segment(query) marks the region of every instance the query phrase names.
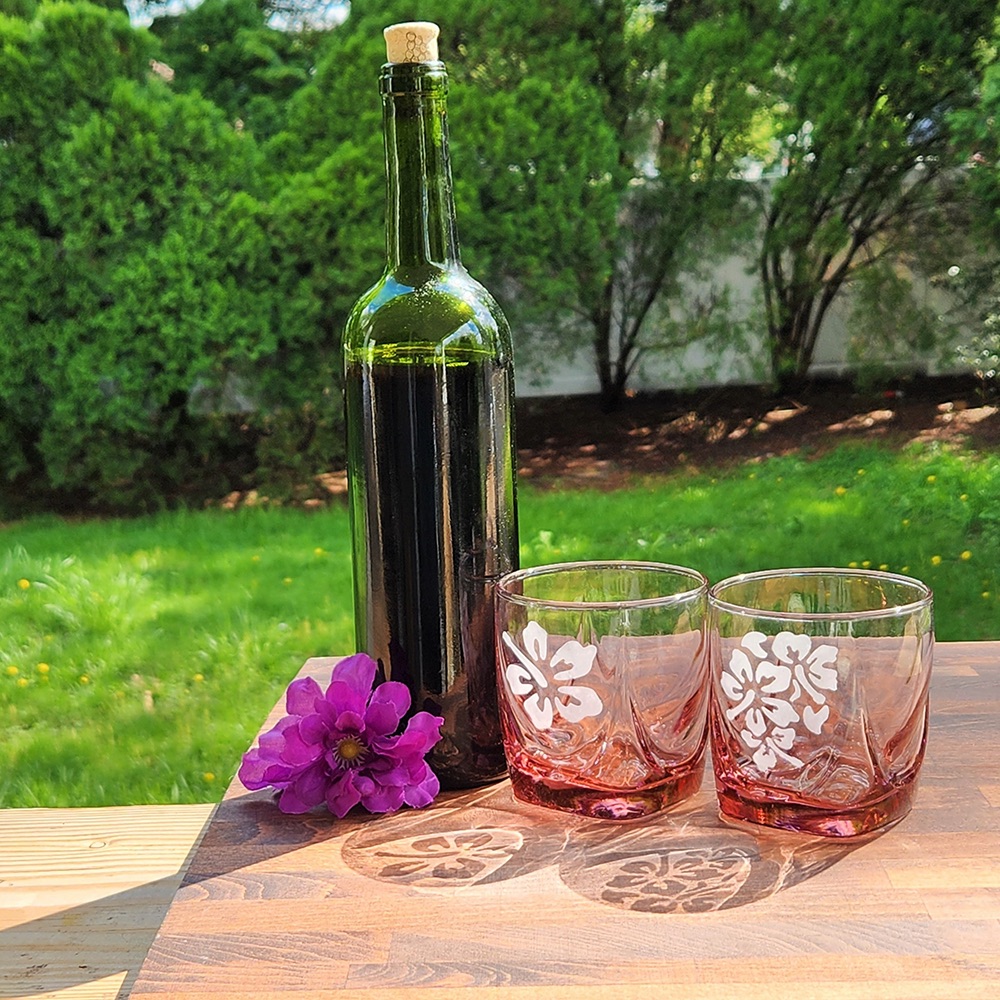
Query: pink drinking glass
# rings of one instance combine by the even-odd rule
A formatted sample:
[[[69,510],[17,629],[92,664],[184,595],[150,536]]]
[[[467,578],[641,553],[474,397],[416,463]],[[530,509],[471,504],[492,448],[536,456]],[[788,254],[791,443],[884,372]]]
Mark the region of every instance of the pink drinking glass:
[[[815,568],[765,571],[719,581],[709,592],[712,693],[712,754],[717,794],[722,816],[800,832],[839,837],[866,833],[896,823],[910,810],[926,742],[929,688],[934,640],[931,590],[920,581],[904,576],[875,571]]]
[[[648,815],[691,795],[700,785],[707,741],[708,671],[706,632],[706,579],[694,570],[657,563],[612,561],[557,564],[513,572],[500,579],[495,593],[499,701],[504,744],[514,794],[523,801],[592,817],[626,819]]]

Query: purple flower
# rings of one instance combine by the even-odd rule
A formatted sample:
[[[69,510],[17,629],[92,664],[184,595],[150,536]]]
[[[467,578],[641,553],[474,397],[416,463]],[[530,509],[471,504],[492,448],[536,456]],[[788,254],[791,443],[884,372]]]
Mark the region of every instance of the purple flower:
[[[299,678],[289,685],[286,696],[287,716],[259,738],[259,745],[244,754],[238,777],[249,790],[272,786],[280,791],[278,806],[285,813],[304,813],[325,801],[331,812],[342,818],[358,803],[372,813],[394,812],[404,804],[417,808],[429,805],[439,791],[439,781],[426,763],[425,755],[438,742],[443,719],[422,711],[412,716],[401,734],[396,732],[412,700],[405,684],[389,681],[372,688],[377,668],[375,661],[363,653],[343,659],[334,667],[330,683],[325,693],[313,678]]]

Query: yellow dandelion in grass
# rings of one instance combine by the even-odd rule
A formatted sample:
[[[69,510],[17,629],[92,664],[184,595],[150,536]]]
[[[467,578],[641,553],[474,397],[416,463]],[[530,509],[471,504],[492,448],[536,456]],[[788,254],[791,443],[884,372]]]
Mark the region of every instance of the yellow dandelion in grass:
[[[864,560],[861,564],[862,568],[863,568],[867,569],[871,567],[871,561],[869,560]]]
[[[863,468],[859,468],[857,471],[857,476],[863,476],[866,474],[866,470]]]
[[[325,554],[325,550],[321,547],[316,547],[314,550],[314,555],[321,556]]]
[[[50,672],[50,665],[44,662],[39,662],[36,667],[39,674],[46,675]]]
[[[23,677],[18,679],[17,684],[18,687],[24,688],[28,686],[28,679]]]
[[[903,527],[908,527],[910,524],[910,519],[908,518],[904,518],[901,523]]]
[[[82,685],[87,685],[90,683],[90,679],[87,674],[83,674],[79,676],[79,683]]]
[[[963,550],[960,555],[960,559],[964,561],[969,561],[972,557],[972,552],[969,550]]]
[[[926,481],[927,483],[931,484],[935,483],[937,478],[935,474],[931,474],[927,476]]]
[[[283,580],[283,584],[287,586],[291,584],[294,580],[290,577],[285,577]]]
[[[837,496],[844,496],[847,492],[847,488],[842,485],[838,485],[834,491]]]
[[[194,683],[202,683],[204,680],[204,675],[200,673],[196,673],[193,677]]]
[[[882,571],[887,571],[889,568],[888,564],[884,563],[883,563],[879,565],[879,569]]]
[[[968,494],[964,493],[959,496],[960,501],[964,502],[968,501]]]
[[[209,771],[205,771],[202,776],[204,781],[209,782],[213,782],[215,779],[215,774]]]
[[[990,591],[986,590],[981,593],[982,600],[983,599],[989,599],[991,595]]]
[[[859,567],[859,563],[856,561],[852,561],[848,563],[848,567],[854,569],[860,568]]]
[[[940,565],[942,561],[942,557],[939,555],[933,555],[930,560],[932,565],[936,566]]]
[[[19,674],[19,668],[14,665],[9,665],[6,669],[7,676],[14,677]]]
[[[31,582],[27,579],[23,578],[18,580],[17,585],[21,590],[28,590],[31,586]]]
[[[260,555],[259,554],[255,554],[251,557],[251,561],[255,563],[259,563],[261,559]]]

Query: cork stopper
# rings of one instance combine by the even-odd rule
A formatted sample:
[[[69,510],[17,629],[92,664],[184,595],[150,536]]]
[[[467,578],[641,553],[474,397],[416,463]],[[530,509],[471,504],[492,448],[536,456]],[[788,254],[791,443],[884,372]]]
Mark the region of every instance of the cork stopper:
[[[438,61],[438,43],[439,27],[432,22],[416,21],[396,24],[384,29],[387,51],[387,62],[392,63],[417,63]]]

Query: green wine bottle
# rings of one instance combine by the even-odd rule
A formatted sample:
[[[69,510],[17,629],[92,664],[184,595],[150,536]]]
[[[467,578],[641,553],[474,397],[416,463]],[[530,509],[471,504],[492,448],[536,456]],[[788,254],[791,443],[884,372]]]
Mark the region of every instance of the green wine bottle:
[[[496,578],[518,565],[513,422],[514,388],[509,326],[495,300],[461,265],[457,240],[446,122],[447,72],[437,57],[437,26],[422,21],[386,28],[388,60],[381,71],[387,186],[387,263],[381,279],[355,303],[344,337],[349,487],[355,582],[355,620],[358,648],[378,659],[386,678],[407,683],[415,710],[427,710],[444,716],[443,737],[428,759],[444,788],[473,787],[506,776],[497,708],[492,598]]]

